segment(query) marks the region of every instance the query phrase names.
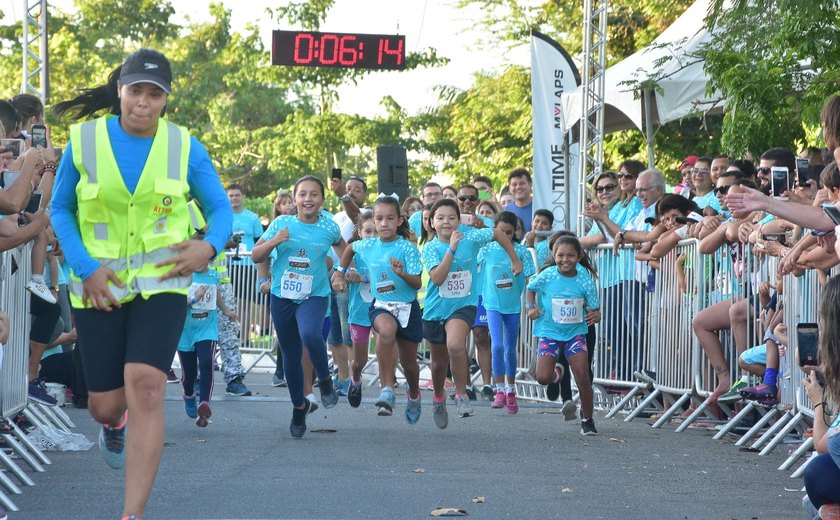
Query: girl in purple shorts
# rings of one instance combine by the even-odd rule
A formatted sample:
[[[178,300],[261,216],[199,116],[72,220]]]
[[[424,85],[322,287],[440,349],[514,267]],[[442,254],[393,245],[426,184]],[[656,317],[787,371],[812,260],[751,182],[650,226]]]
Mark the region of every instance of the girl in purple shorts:
[[[582,417],[581,435],[597,435],[593,418],[593,395],[585,336],[589,325],[600,322],[599,301],[593,277],[598,277],[595,268],[584,254],[578,238],[563,235],[555,242],[552,253],[557,267],[545,269],[528,283],[526,297],[526,313],[530,319],[540,319],[540,334],[536,375],[538,382],[545,385],[559,381],[563,375],[555,366],[561,349],[563,349],[579,391]],[[578,270],[579,263],[586,270]]]

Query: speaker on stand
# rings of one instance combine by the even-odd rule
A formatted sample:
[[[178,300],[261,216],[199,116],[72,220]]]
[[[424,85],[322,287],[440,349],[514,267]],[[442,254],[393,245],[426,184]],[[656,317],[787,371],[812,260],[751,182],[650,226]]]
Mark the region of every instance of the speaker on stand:
[[[394,192],[399,196],[402,203],[408,196],[409,192],[406,150],[404,147],[395,145],[384,145],[377,147],[377,160],[378,186],[379,192],[389,195]]]

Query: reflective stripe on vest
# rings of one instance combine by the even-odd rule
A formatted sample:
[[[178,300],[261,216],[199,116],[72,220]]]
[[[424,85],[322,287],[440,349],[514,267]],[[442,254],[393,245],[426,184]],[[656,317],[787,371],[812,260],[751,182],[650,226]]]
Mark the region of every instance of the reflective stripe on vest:
[[[121,302],[129,301],[139,294],[145,297],[164,292],[187,294],[192,276],[182,276],[160,281],[160,277],[172,266],[154,267],[180,253],[168,246],[189,238],[191,225],[186,198],[189,188],[186,181],[190,142],[187,131],[168,121],[161,119],[145,164],[133,194],[127,191],[113,153],[107,129],[107,121],[111,116],[105,116],[96,120],[72,126],[71,131],[74,164],[81,175],[76,189],[78,201],[78,219],[81,236],[86,248],[95,261],[111,269],[126,287],[121,288],[108,284],[112,294]],[[71,273],[70,288],[71,303],[77,308],[84,307],[82,300],[83,286],[79,278]]]

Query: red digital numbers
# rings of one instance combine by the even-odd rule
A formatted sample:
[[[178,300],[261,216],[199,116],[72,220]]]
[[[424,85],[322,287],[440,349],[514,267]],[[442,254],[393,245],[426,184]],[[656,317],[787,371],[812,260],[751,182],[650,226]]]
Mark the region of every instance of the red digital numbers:
[[[391,57],[396,57],[395,65],[400,67],[403,63],[404,55],[404,40],[402,39],[398,40],[396,49],[391,48],[391,40],[387,38],[381,38],[379,42],[378,64],[381,65],[385,64],[385,60]]]
[[[272,54],[272,65],[283,65],[322,67],[364,68],[384,70],[405,68],[405,36],[329,33],[301,31],[273,31]]]

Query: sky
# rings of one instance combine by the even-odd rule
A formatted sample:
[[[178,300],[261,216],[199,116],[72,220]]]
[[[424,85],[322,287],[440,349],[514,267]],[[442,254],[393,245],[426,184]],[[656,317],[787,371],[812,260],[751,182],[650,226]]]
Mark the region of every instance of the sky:
[[[451,7],[455,0],[337,0],[320,30],[351,33],[405,34],[407,51],[411,52],[430,47],[436,48],[439,56],[445,56],[452,61],[445,67],[400,72],[384,71],[372,73],[355,85],[349,85],[340,89],[337,111],[368,116],[385,114],[379,102],[386,95],[390,95],[410,114],[415,114],[423,108],[435,105],[438,98],[432,89],[437,85],[450,85],[465,89],[469,87],[476,72],[500,70],[510,63],[527,65],[529,61],[527,40],[522,46],[506,53],[500,48],[477,48],[476,43],[480,35],[470,28],[478,10],[464,11]],[[256,0],[221,0],[230,11],[233,30],[242,30],[248,22],[258,24],[265,49],[270,49],[272,29],[302,29],[271,21],[266,11],[266,7],[282,5],[282,1]],[[209,0],[172,0],[176,10],[176,22],[182,22],[187,15],[191,21],[207,21]],[[17,19],[21,16],[21,0],[0,0],[0,10]],[[69,12],[73,7],[73,0],[49,0],[50,5]]]

